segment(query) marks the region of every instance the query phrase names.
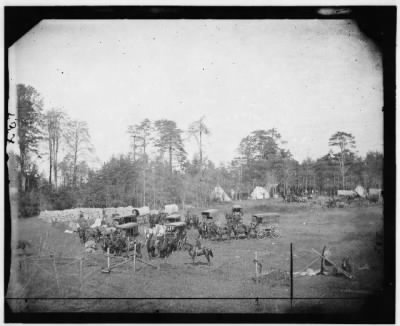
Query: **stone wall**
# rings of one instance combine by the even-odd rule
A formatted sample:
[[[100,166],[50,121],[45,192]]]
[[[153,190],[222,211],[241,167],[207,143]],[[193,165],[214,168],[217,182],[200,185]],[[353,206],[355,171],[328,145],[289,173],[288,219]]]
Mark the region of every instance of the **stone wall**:
[[[77,221],[82,213],[83,214],[83,218],[89,221],[94,221],[98,218],[103,218],[103,211],[104,209],[105,219],[110,220],[113,214],[119,214],[119,216],[125,216],[132,215],[133,206],[127,206],[129,207],[107,208],[77,208],[64,210],[42,211],[39,216],[39,218],[49,223],[54,222],[66,222]],[[146,209],[139,208],[139,212],[144,212],[148,210],[148,208]],[[142,220],[144,218],[139,218],[138,221]]]

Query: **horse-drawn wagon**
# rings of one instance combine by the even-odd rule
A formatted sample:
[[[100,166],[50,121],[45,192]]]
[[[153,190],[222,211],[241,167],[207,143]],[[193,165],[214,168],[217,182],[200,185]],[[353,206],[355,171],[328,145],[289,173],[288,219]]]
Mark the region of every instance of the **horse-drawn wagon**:
[[[238,204],[232,206],[232,215],[234,216],[238,216],[242,217],[243,215],[243,209],[240,204],[239,206]]]
[[[184,222],[171,222],[173,223],[166,224],[166,228],[165,237],[170,240],[176,241],[178,244],[178,249],[181,249],[182,245],[185,241],[187,233],[186,232],[186,223]]]
[[[216,209],[209,209],[201,212],[202,219],[200,227],[200,232],[202,237],[205,238],[209,238],[211,239],[218,238],[218,228],[216,224],[218,217],[219,211]]]
[[[164,217],[163,222],[165,225],[177,222],[181,222],[182,220],[182,218],[180,214],[176,213],[172,214],[171,214]]]
[[[262,239],[266,237],[276,238],[280,236],[279,229],[279,213],[257,213],[252,216],[252,227],[255,231],[257,239]]]
[[[137,221],[137,214],[132,214],[134,215],[124,216],[114,215],[113,218],[113,223],[114,227],[124,232],[126,237],[127,236],[131,236],[135,237],[139,235],[139,227]]]

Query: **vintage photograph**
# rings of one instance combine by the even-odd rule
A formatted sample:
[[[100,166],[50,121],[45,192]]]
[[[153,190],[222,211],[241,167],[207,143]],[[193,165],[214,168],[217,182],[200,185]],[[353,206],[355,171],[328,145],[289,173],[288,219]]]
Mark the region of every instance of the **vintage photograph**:
[[[108,313],[321,315],[357,316],[361,313],[379,314],[387,286],[384,253],[384,200],[384,108],[390,108],[385,101],[384,56],[382,46],[353,15],[353,8],[313,8],[313,18],[305,18],[172,19],[162,16],[152,19],[43,19],[6,49],[8,69],[7,145],[8,211],[10,250],[5,289],[5,304],[10,313]]]

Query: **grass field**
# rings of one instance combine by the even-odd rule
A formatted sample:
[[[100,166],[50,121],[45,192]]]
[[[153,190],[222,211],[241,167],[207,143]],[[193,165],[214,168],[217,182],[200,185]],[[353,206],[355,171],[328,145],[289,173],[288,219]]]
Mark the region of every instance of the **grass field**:
[[[17,239],[29,241],[32,245],[23,256],[20,249],[13,250],[10,279],[7,295],[9,304],[14,311],[27,312],[110,312],[261,313],[356,313],[365,307],[370,296],[379,294],[383,286],[383,252],[375,248],[376,232],[381,232],[383,225],[382,206],[336,208],[330,209],[304,204],[289,204],[276,200],[242,202],[245,211],[244,222],[249,222],[253,212],[280,212],[279,226],[281,237],[276,239],[251,240],[203,241],[203,245],[213,248],[214,256],[211,266],[207,266],[205,258],[200,256],[194,265],[186,251],[175,252],[165,261],[157,259],[151,261],[160,266],[159,270],[138,262],[134,274],[132,264],[127,264],[115,269],[109,274],[102,273],[101,269],[106,266],[106,258],[100,250],[93,254],[85,254],[77,235],[64,233],[63,226],[47,224],[36,218],[15,221],[13,227],[13,244]],[[317,257],[310,251],[314,248],[320,252],[325,245],[329,248],[331,260],[340,264],[343,257],[350,257],[353,270],[354,279],[350,280],[342,276],[295,276],[293,290],[295,301],[290,302],[290,283],[287,277],[290,267],[290,242],[294,248],[294,272],[299,271]],[[43,260],[21,263],[21,258],[38,254],[40,241],[44,246],[41,254],[48,254],[50,249],[56,257],[84,257],[81,275],[79,260]],[[255,271],[255,250],[263,267],[263,272],[274,270],[270,277],[261,278],[258,284],[254,281]],[[190,230],[187,238],[193,243],[198,231]],[[230,205],[218,205],[222,211],[229,211]],[[320,261],[310,267],[318,270]],[[22,300],[22,298],[35,298],[35,300]],[[116,257],[115,262],[123,260]]]

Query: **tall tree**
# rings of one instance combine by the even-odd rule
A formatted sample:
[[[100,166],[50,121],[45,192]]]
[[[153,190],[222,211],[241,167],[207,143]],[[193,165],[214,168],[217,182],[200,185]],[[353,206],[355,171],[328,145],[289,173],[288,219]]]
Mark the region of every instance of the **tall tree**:
[[[339,163],[341,173],[342,181],[342,186],[345,190],[345,177],[347,168],[347,164],[350,160],[350,157],[355,154],[351,151],[355,149],[355,138],[352,134],[340,131],[339,131],[330,137],[329,142],[329,146],[336,150],[335,157]]]
[[[136,149],[140,146],[142,150],[141,163],[143,172],[142,177],[143,175],[143,204],[145,207],[146,199],[146,173],[148,162],[147,150],[152,129],[151,122],[149,119],[144,119],[140,124],[132,125],[128,126],[128,132],[132,140],[133,150],[133,157],[134,163],[136,160]]]
[[[202,142],[203,136],[206,136],[210,134],[210,132],[209,128],[205,125],[204,121],[205,117],[203,116],[198,120],[193,122],[189,127],[188,132],[190,136],[195,138],[198,143],[199,147],[199,160],[200,168],[202,167],[203,161],[203,151]]]
[[[184,162],[186,158],[186,151],[185,151],[182,139],[182,130],[178,129],[175,121],[168,120],[162,119],[154,122],[155,129],[158,135],[154,140],[154,145],[159,151],[161,158],[167,151],[168,154],[169,167],[171,174],[173,170],[173,162],[175,159],[182,168]]]
[[[62,110],[56,109],[52,109],[47,112],[44,117],[44,122],[46,130],[46,137],[48,142],[49,152],[49,184],[52,185],[52,175],[54,172],[54,184],[56,189],[58,185],[58,156],[61,139],[62,137],[63,123],[66,116]]]
[[[365,171],[368,179],[366,183],[367,188],[368,187],[375,187],[380,188],[382,187],[383,171],[383,154],[379,152],[375,151],[376,152],[368,152],[365,159]]]
[[[73,162],[73,167],[72,182],[73,186],[77,186],[77,174],[78,162],[81,158],[83,156],[93,152],[93,148],[90,141],[90,137],[88,127],[86,121],[71,120],[68,124],[68,128],[66,134],[66,141],[69,147]]]
[[[30,161],[33,155],[38,155],[38,150],[39,142],[43,136],[41,128],[42,122],[42,114],[43,100],[37,90],[31,86],[21,84],[17,84],[17,117],[18,143],[20,152],[19,155],[19,160],[21,171],[21,187],[24,192],[25,190],[25,183],[28,172],[29,174]]]
[[[130,136],[132,144],[132,147],[133,161],[136,161],[136,154],[137,144],[137,140],[139,136],[138,126],[136,125],[130,125],[128,128],[128,133]]]
[[[144,119],[137,127],[140,137],[140,141],[143,151],[143,206],[146,206],[146,173],[148,161],[147,153],[146,151],[150,135],[151,135],[151,129],[152,131],[151,123],[149,119]]]

